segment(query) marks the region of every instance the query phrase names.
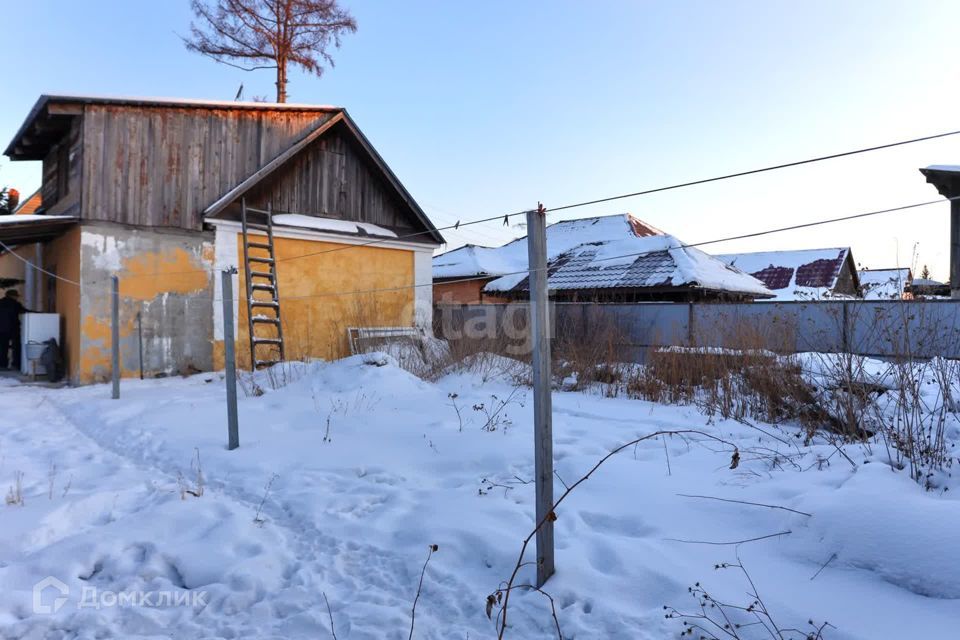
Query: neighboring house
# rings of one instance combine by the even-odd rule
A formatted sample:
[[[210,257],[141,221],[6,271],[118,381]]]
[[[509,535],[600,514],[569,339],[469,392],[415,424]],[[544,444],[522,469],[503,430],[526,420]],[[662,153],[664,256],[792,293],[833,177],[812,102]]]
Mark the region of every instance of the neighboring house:
[[[220,271],[240,267],[233,279],[235,331],[239,364],[249,366],[249,335],[239,216],[240,204],[274,210],[275,263],[287,359],[342,356],[349,353],[348,326],[429,326],[431,257],[443,239],[343,108],[307,105],[45,95],[38,100],[5,152],[12,161],[43,161],[42,215],[7,216],[0,226],[0,241],[17,247],[17,254],[63,279],[40,276],[29,292],[33,308],[62,313],[62,339],[71,380],[83,382],[105,379],[110,373],[110,276],[119,276],[121,365],[123,376],[137,375],[140,337],[146,375],[221,368],[224,355]],[[17,261],[13,255],[0,256],[0,274]],[[264,322],[256,311],[252,321]]]
[[[510,271],[511,267],[498,254],[504,247],[490,247],[468,244],[433,258],[433,294],[435,303],[453,303],[470,304],[503,302],[508,300],[497,295],[485,294],[483,290],[487,283]]]
[[[911,290],[913,279],[911,269],[907,268],[891,268],[887,269],[863,269],[858,272],[863,298],[869,300],[890,300],[909,299],[913,297]]]
[[[764,283],[776,296],[770,301],[812,301],[836,298],[852,298],[858,296],[860,287],[857,271],[849,247],[834,248],[757,252],[719,255],[715,257],[750,274]]]
[[[950,284],[931,279],[915,278],[911,281],[910,292],[914,298],[929,299],[933,299],[950,298],[951,294]]]
[[[759,281],[695,248],[683,248],[680,240],[649,225],[630,214],[606,216],[558,222],[547,226],[548,286],[552,300],[609,302],[638,301],[751,300],[772,295]],[[448,291],[457,303],[454,289],[444,289],[444,280],[480,275],[491,278],[483,284],[481,302],[489,302],[495,299],[525,299],[529,297],[527,241],[524,236],[498,248],[478,251],[476,247],[453,251],[434,258],[435,287],[440,290],[440,298]]]
[[[15,214],[28,215],[38,213],[42,206],[42,197],[41,190],[37,189],[34,193],[20,203],[12,213]]]

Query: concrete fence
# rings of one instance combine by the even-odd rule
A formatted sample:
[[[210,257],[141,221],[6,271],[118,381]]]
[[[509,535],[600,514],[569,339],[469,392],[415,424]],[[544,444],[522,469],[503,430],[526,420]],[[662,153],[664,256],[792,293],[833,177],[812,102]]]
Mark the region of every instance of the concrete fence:
[[[907,355],[924,358],[936,356],[960,358],[960,301],[856,301],[839,301],[767,303],[640,303],[623,304],[555,303],[551,305],[551,332],[555,340],[586,341],[602,339],[615,344],[624,360],[642,362],[651,348],[678,346],[744,348],[764,348],[783,353],[808,351],[825,352],[850,352],[871,357],[894,358]],[[528,319],[526,303],[484,305],[439,305],[435,308],[434,329],[439,338],[505,338],[519,351],[524,349]]]

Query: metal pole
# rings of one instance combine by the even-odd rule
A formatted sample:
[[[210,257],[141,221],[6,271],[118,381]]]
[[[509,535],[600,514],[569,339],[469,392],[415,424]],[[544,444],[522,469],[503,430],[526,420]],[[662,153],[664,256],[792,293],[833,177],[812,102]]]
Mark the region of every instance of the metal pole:
[[[111,276],[112,288],[111,302],[112,306],[111,321],[111,348],[112,378],[112,399],[119,399],[120,395],[120,367],[119,344],[119,280],[117,276]]]
[[[533,352],[532,358],[534,397],[535,475],[536,489],[536,521],[539,526],[536,536],[537,570],[536,586],[541,587],[555,571],[554,552],[553,499],[553,463],[550,337],[549,329],[545,219],[546,211],[542,204],[538,204],[538,210],[527,212],[530,307],[530,327]]]
[[[139,310],[136,317],[138,329],[138,352],[139,374],[140,379],[144,380],[143,361],[143,353],[142,330],[142,314]]]
[[[236,381],[235,341],[234,333],[232,278],[237,269],[232,268],[221,271],[221,291],[224,327],[225,384],[226,383],[228,431],[228,450],[239,448],[238,419]]]
[[[951,299],[960,299],[960,200],[951,200],[950,250],[950,285]]]

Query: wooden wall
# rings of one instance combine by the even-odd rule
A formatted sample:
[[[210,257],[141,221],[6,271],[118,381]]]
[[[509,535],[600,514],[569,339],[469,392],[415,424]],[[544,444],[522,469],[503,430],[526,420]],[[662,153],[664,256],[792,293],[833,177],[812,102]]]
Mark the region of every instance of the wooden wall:
[[[410,214],[408,206],[400,201],[391,187],[383,179],[342,123],[339,123],[255,188],[248,196],[248,202],[257,207],[266,208],[269,203],[274,211],[300,213],[377,224],[405,233],[422,227]]]
[[[88,105],[84,109],[82,138],[83,144],[82,190],[84,219],[157,227],[174,227],[197,230],[202,229],[202,212],[219,197],[335,113],[320,111],[150,107],[146,106]]]
[[[74,118],[71,123],[69,130],[60,143],[53,146],[42,161],[42,175],[41,202],[47,207],[46,213],[56,215],[76,215],[79,209],[81,192],[82,160],[82,125],[79,119]]]

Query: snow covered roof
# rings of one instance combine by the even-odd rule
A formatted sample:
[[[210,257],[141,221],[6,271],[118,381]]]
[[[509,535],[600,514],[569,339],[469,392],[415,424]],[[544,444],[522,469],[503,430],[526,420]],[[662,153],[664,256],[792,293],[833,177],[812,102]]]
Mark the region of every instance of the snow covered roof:
[[[775,301],[804,300],[814,300],[833,296],[845,262],[851,260],[849,247],[759,252],[731,254],[720,254],[715,257],[736,267],[762,281],[775,295]]]
[[[11,214],[7,215],[0,215],[0,241],[9,246],[31,242],[46,240],[55,237],[77,222],[77,218],[70,216],[60,216],[36,214]]]
[[[507,247],[490,247],[472,244],[468,244],[453,250],[443,253],[433,258],[433,279],[443,279],[489,275],[496,276],[513,271],[516,266],[503,251]]]
[[[680,240],[645,223],[631,214],[616,215],[564,221],[547,226],[548,287],[552,290],[663,288],[688,287],[715,290],[767,298],[772,294],[757,280],[695,248],[683,248]],[[478,275],[503,276],[489,282],[483,290],[487,292],[528,291],[528,259],[526,238],[520,238],[498,248],[465,247],[434,258],[434,278],[452,278]]]
[[[0,225],[14,225],[46,222],[54,220],[75,220],[76,218],[69,216],[34,214],[10,214],[6,215],[0,215]]]
[[[910,268],[892,268],[888,269],[882,269],[860,270],[859,277],[864,299],[873,300],[881,300],[902,299],[904,292],[912,283],[912,274]]]

